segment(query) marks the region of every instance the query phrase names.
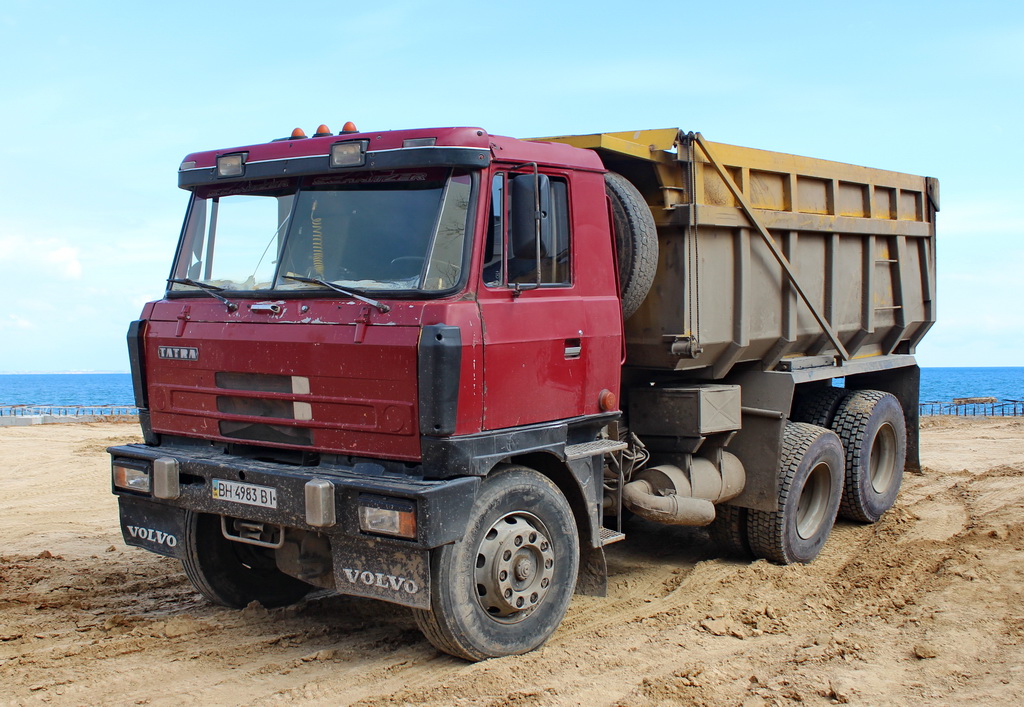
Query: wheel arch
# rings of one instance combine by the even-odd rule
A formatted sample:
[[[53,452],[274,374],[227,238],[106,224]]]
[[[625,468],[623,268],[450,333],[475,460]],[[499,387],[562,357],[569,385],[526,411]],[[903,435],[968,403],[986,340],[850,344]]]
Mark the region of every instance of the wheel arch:
[[[568,502],[577,525],[581,547],[599,545],[599,532],[600,520],[596,503],[593,474],[594,458],[579,459],[579,465],[586,469],[573,469],[569,466],[577,466],[572,462],[564,462],[555,455],[542,452],[537,452],[510,457],[509,462],[532,468],[551,480],[559,489]]]
[[[576,591],[581,594],[596,596],[605,596],[607,591],[607,567],[601,540],[601,505],[603,500],[602,477],[603,467],[602,456],[590,457],[566,462],[553,454],[542,452],[535,452],[510,457],[507,461],[536,470],[552,482],[567,500],[576,523],[579,540],[580,560]]]
[[[920,455],[919,429],[920,423],[919,410],[920,368],[916,364],[890,370],[861,374],[847,377],[846,388],[850,390],[877,390],[890,393],[895,396],[903,409],[907,439],[907,444],[905,468],[910,472],[921,472]]]

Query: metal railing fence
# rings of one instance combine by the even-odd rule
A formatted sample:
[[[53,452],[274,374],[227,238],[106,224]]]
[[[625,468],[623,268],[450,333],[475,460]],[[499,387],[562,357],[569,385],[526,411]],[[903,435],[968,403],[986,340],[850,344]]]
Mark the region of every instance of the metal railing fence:
[[[919,404],[919,416],[982,416],[987,417],[1006,416],[1015,417],[1024,416],[1024,401],[1011,400],[993,402],[975,403],[933,402],[924,402]]]
[[[36,404],[34,405],[0,405],[0,417],[30,417],[34,416],[75,417],[138,416],[138,407],[131,405],[60,405]],[[919,403],[919,416],[976,416],[995,417],[999,416],[1020,417],[1024,416],[1024,401],[1008,400],[1003,401],[980,403],[957,403],[932,401]]]
[[[138,415],[138,407],[131,405],[62,405],[37,404],[33,405],[0,405],[0,417],[26,417],[43,416],[66,417],[80,417],[131,416]]]

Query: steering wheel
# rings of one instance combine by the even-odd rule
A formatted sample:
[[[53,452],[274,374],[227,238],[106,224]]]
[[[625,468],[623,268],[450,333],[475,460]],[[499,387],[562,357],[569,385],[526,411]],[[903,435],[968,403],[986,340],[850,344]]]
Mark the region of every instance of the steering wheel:
[[[400,256],[395,258],[390,261],[390,265],[395,267],[401,273],[407,273],[411,276],[422,270],[422,265],[425,259],[423,256],[417,256]]]

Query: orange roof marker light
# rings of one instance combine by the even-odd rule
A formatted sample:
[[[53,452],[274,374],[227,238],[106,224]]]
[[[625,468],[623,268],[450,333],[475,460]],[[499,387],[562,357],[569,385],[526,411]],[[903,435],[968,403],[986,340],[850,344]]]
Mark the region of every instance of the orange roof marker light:
[[[321,137],[333,135],[331,131],[325,124],[321,124],[317,129],[313,137]]]
[[[293,139],[299,139],[307,137],[303,130],[297,126],[292,132],[290,138]]]
[[[357,133],[358,129],[352,121],[349,121],[344,124],[341,134],[346,134]]]

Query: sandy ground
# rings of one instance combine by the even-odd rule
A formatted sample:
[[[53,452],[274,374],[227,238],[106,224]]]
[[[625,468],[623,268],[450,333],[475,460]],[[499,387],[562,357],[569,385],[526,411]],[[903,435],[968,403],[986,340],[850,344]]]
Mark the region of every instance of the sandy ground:
[[[136,439],[134,425],[107,423],[0,428],[0,704],[64,704],[585,705],[948,704],[1024,705],[1024,419],[929,419],[922,430],[924,474],[906,476],[899,505],[874,527],[840,522],[822,555],[809,567],[723,559],[701,529],[672,529],[634,521],[627,540],[610,548],[610,595],[606,598],[576,597],[561,628],[547,645],[532,654],[470,664],[439,654],[420,636],[407,609],[360,599],[321,595],[289,609],[232,611],[209,605],[191,589],[177,562],[123,546],[117,524],[115,499],[109,492],[106,446]]]

